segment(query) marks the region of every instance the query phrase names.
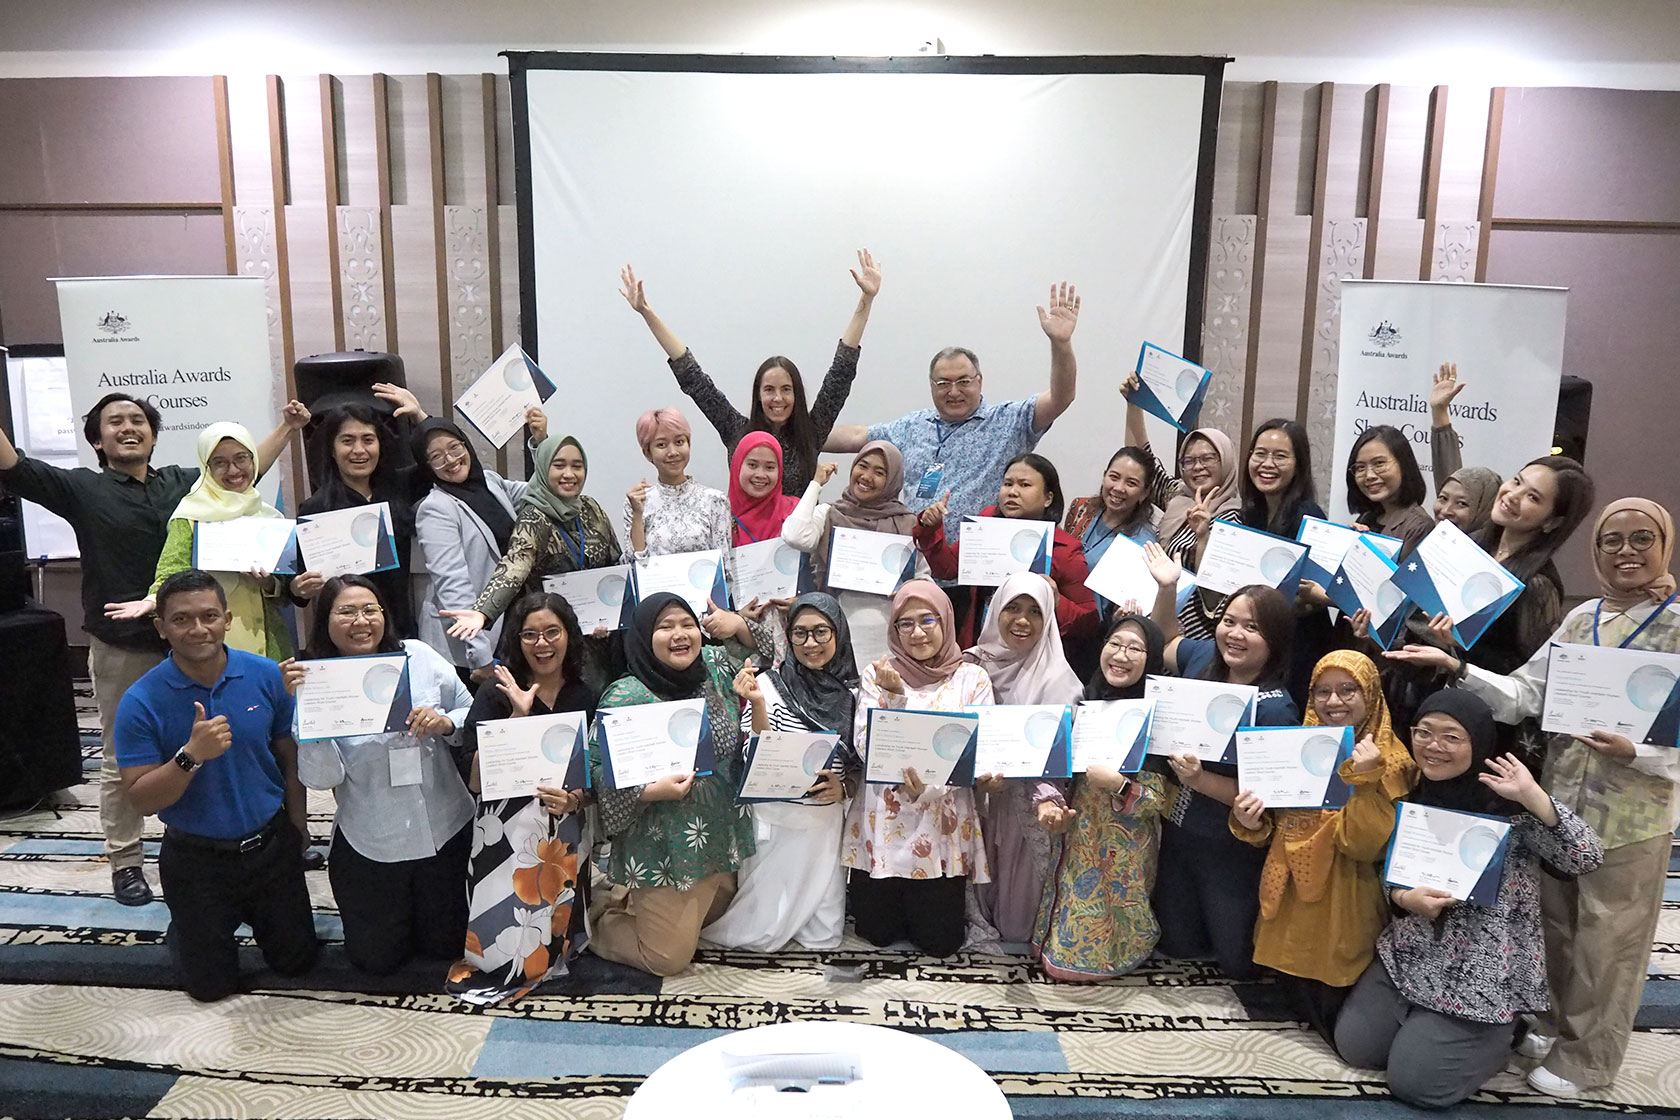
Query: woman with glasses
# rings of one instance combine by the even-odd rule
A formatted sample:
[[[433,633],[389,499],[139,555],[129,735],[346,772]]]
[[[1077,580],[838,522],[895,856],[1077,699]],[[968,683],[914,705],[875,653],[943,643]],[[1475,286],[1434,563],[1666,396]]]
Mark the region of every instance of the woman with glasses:
[[[1427,489],[1410,443],[1400,430],[1390,425],[1377,425],[1366,429],[1355,440],[1348,462],[1346,478],[1347,503],[1357,523],[1369,531],[1401,540],[1400,558],[1407,557],[1434,527],[1436,521],[1422,505],[1427,498]]]
[[[1376,666],[1360,652],[1335,651],[1322,658],[1312,672],[1305,726],[1353,727],[1355,750],[1338,774],[1352,789],[1345,807],[1333,810],[1299,809],[1269,810],[1252,792],[1240,791],[1232,807],[1229,826],[1236,837],[1267,851],[1260,881],[1260,914],[1255,930],[1254,963],[1274,969],[1295,1010],[1332,1046],[1335,1018],[1349,990],[1372,960],[1376,939],[1388,916],[1377,866],[1394,827],[1394,802],[1409,792],[1416,770],[1409,752],[1393,731]]]
[[[450,971],[446,990],[469,1003],[485,1005],[515,1000],[548,979],[567,974],[569,963],[585,946],[583,900],[587,896],[588,856],[584,840],[584,812],[588,792],[558,784],[538,787],[538,796],[479,801],[467,872],[469,916],[463,957]],[[565,599],[550,592],[523,595],[508,611],[493,678],[478,687],[466,720],[455,762],[473,794],[480,790],[477,749],[480,725],[492,721],[578,711],[592,721],[597,697],[582,679],[582,636],[575,613]]]
[[[1069,503],[1062,528],[1079,540],[1089,569],[1095,569],[1116,538],[1123,537],[1139,545],[1158,540],[1152,522],[1156,509],[1151,497],[1158,477],[1156,460],[1145,447],[1129,446],[1117,450],[1106,465],[1096,496],[1076,498]],[[1067,644],[1068,659],[1075,670],[1089,676],[1097,661],[1101,640],[1094,635]],[[1094,593],[1098,620],[1105,620],[1119,606]],[[1140,609],[1148,604],[1131,604],[1131,609]]]
[[[412,438],[412,449],[418,465],[417,482],[424,492],[414,510],[415,536],[430,583],[419,623],[421,639],[438,651],[446,651],[455,665],[481,682],[489,676],[500,633],[500,619],[465,642],[449,637],[440,612],[471,609],[510,545],[518,503],[527,490],[527,482],[507,479],[484,468],[464,432],[449,421],[433,418],[422,422]]]
[[[1150,500],[1163,511],[1155,533],[1169,554],[1192,571],[1212,519],[1237,520],[1242,504],[1238,489],[1242,465],[1234,441],[1218,429],[1198,428],[1188,433],[1180,445],[1177,476],[1166,469],[1152,452],[1143,410],[1128,398],[1126,413],[1127,443],[1146,452],[1152,465],[1153,487]],[[1141,385],[1135,372],[1124,383],[1121,391],[1130,394]]]
[[[376,585],[364,576],[348,575],[327,580],[318,598],[306,656],[310,659],[405,654],[411,706],[404,731],[300,743],[298,771],[304,787],[332,792],[336,806],[328,873],[343,925],[345,954],[356,968],[376,976],[391,973],[413,956],[451,962],[459,957],[467,922],[465,880],[474,804],[457,770],[451,749],[473,699],[450,664],[422,641],[400,639],[388,628],[386,603]],[[281,666],[288,689],[294,693],[307,677],[308,661],[287,660]]]
[[[974,794],[968,786],[930,785],[911,767],[897,784],[866,783],[847,809],[840,861],[849,871],[849,898],[857,935],[879,947],[906,939],[925,954],[941,957],[953,954],[964,944],[966,884],[990,879]],[[888,656],[863,668],[853,737],[866,764],[868,712],[876,708],[927,711],[963,711],[967,706],[994,703],[992,685],[984,669],[964,660],[955,638],[951,602],[938,585],[923,579],[905,583],[894,596]]]
[[[846,618],[834,597],[820,592],[800,595],[789,608],[785,633],[791,654],[775,669],[758,674],[749,662],[736,676],[733,689],[745,704],[740,729],[748,737],[765,732],[835,732],[841,737],[835,758],[820,770],[805,797],[793,802],[762,802],[752,806],[756,851],[743,862],[737,875],[737,893],[724,914],[702,930],[703,939],[723,946],[773,953],[795,942],[808,949],[831,949],[839,945],[844,931],[846,878],[837,858],[844,816],[843,798],[855,793],[861,772],[853,745],[858,674]]]
[[[1531,1086],[1556,1096],[1571,1097],[1612,1082],[1626,1052],[1645,979],[1650,950],[1662,902],[1674,829],[1680,822],[1680,751],[1673,747],[1668,697],[1652,694],[1643,703],[1664,709],[1669,745],[1646,745],[1606,729],[1585,737],[1552,735],[1546,752],[1542,783],[1554,798],[1574,807],[1604,840],[1603,867],[1572,880],[1542,880],[1549,982],[1554,1004],[1521,1045],[1524,1054],[1546,1059],[1530,1076]],[[1559,628],[1525,665],[1502,677],[1436,646],[1408,645],[1388,657],[1462,676],[1461,688],[1489,702],[1498,720],[1511,724],[1542,713],[1552,644],[1575,645],[1680,653],[1680,607],[1673,573],[1674,527],[1669,511],[1646,499],[1626,498],[1611,502],[1599,515],[1593,533],[1595,570],[1602,595],[1569,611]]]

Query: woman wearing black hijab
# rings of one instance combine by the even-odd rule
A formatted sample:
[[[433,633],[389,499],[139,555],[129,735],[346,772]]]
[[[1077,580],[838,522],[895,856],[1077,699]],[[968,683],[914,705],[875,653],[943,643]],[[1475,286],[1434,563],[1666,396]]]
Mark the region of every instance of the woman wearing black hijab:
[[[1422,702],[1412,729],[1412,751],[1421,775],[1408,802],[1439,809],[1494,816],[1510,821],[1502,880],[1492,906],[1456,902],[1444,892],[1422,887],[1390,889],[1390,900],[1400,913],[1378,938],[1377,956],[1352,990],[1335,1024],[1335,1044],[1343,1059],[1357,1068],[1385,1070],[1392,1095],[1418,1107],[1447,1108],[1465,1099],[1507,1064],[1517,1015],[1549,1009],[1538,887],[1541,861],[1553,872],[1574,877],[1594,870],[1604,859],[1600,839],[1579,817],[1544,792],[1515,754],[1496,755],[1496,724],[1486,702],[1463,690],[1442,690]]]
[[[1156,879],[1160,830],[1159,817],[1165,807],[1164,782],[1156,773],[1122,774],[1109,767],[1094,766],[1074,779],[1068,808],[1047,801],[1039,806],[1040,824],[1064,835],[1055,874],[1047,879],[1033,938],[1034,951],[1049,976],[1058,980],[1095,981],[1123,974],[1151,953],[1159,937],[1159,927],[1148,900]],[[1117,613],[1105,627],[1096,670],[1084,688],[1087,702],[1142,698],[1147,675],[1164,673],[1164,635],[1148,617]]]

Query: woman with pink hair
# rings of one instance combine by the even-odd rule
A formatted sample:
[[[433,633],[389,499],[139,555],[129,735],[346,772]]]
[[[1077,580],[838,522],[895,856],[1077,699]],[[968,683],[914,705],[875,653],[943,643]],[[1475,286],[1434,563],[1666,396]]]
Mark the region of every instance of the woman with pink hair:
[[[627,539],[636,558],[714,549],[729,550],[731,537],[731,514],[727,497],[720,491],[700,484],[686,473],[691,453],[691,427],[681,411],[670,408],[656,408],[643,413],[636,422],[636,437],[644,455],[657,473],[652,484],[645,477],[628,491],[624,519]]]

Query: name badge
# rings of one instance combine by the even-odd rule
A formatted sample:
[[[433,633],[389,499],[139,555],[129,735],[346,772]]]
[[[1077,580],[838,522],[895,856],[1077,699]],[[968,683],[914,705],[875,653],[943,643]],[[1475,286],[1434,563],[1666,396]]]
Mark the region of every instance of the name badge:
[[[420,784],[422,780],[422,750],[418,747],[405,747],[389,750],[390,784],[394,787],[412,786]]]
[[[932,463],[924,472],[918,484],[916,492],[917,497],[925,499],[935,499],[942,493],[943,463]]]

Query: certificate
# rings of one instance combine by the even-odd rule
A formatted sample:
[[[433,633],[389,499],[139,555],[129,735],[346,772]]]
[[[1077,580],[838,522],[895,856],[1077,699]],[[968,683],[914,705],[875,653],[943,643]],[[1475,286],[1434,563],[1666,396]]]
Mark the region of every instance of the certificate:
[[[810,581],[803,554],[779,539],[772,539],[733,548],[731,558],[732,571],[729,585],[733,603],[744,604],[756,598],[759,602],[796,596],[803,585],[808,588]]]
[[[296,693],[295,721],[296,737],[300,742],[403,731],[412,709],[406,653],[384,655],[336,657],[299,661],[307,673]]]
[[[843,589],[890,596],[905,582],[914,577],[917,551],[912,537],[850,528],[836,528],[831,531],[827,571],[827,583],[831,589]]]
[[[1081,702],[1077,706],[1072,735],[1071,770],[1075,773],[1083,773],[1094,765],[1108,766],[1122,773],[1135,773],[1140,770],[1146,754],[1155,701],[1147,699]]]
[[[1310,579],[1326,588],[1339,570],[1347,551],[1363,535],[1354,529],[1314,517],[1303,517],[1297,535],[1297,541],[1308,546],[1309,551],[1303,567],[1302,578]],[[1376,548],[1393,560],[1403,544],[1399,539],[1373,534],[1365,534]]]
[[[1430,807],[1399,800],[1396,804],[1396,822],[1383,875],[1385,883],[1398,887],[1427,887],[1447,892],[1456,899],[1487,907],[1497,902],[1511,823],[1502,818]]]
[[[629,586],[631,565],[617,565],[545,577],[542,581],[543,590],[563,596],[576,613],[581,633],[588,635],[598,628],[621,629],[627,625],[629,611],[634,606]]]
[[[915,768],[925,785],[972,785],[978,718],[971,712],[936,712],[871,708],[867,717],[865,781],[878,784],[899,784],[906,768]]]
[[[1226,596],[1247,585],[1258,584],[1276,588],[1293,601],[1308,549],[1305,545],[1217,518],[1212,522],[1205,549],[1197,567],[1196,580],[1200,587]]]
[[[587,753],[585,747],[585,712],[566,712],[486,721],[477,724],[480,801],[488,802],[517,797],[535,797],[539,786],[573,789],[588,788]]]
[[[1235,762],[1235,733],[1238,727],[1252,724],[1258,693],[1255,686],[1151,675],[1146,679],[1145,698],[1155,701],[1149,736],[1148,753],[1152,755],[1195,754],[1204,762]]]
[[[1070,764],[1072,726],[1070,705],[973,705],[964,709],[978,716],[974,770],[977,775],[992,775],[1007,778],[1066,778],[1071,776]]]
[[[960,538],[958,583],[967,586],[999,586],[1012,574],[1029,571],[1049,574],[1054,522],[996,517],[965,517],[960,526]]]
[[[797,732],[767,730],[754,736],[748,745],[739,796],[740,801],[797,801],[803,798],[815,783],[819,772],[831,768],[839,741],[838,733],[825,731]]]
[[[1544,731],[1570,735],[1587,735],[1598,729],[1624,736],[1634,743],[1676,747],[1677,716],[1680,712],[1680,655],[1582,644],[1551,643],[1549,652],[1546,687],[1541,719]]]
[[[1211,376],[1211,371],[1146,341],[1141,347],[1136,370],[1140,384],[1138,389],[1127,398],[1144,410],[1170,423],[1181,431],[1188,431],[1194,426]]]
[[[1377,542],[1385,539],[1361,535],[1348,549],[1336,574],[1325,589],[1338,609],[1349,615],[1363,609],[1370,612],[1369,635],[1385,649],[1391,645],[1402,628],[1407,617],[1409,600],[1392,578],[1396,570],[1396,563],[1378,547]]]
[[[518,345],[512,345],[454,402],[458,413],[483,434],[490,443],[499,448],[504,446],[524,428],[527,409],[541,404],[557,390],[554,384],[522,350]]]
[[[1523,584],[1452,523],[1443,520],[1421,541],[1414,552],[1400,564],[1393,581],[1429,616],[1445,612],[1451,620],[1457,642],[1468,650],[1523,591]]]
[[[1143,548],[1129,538],[1116,535],[1084,581],[1085,586],[1111,603],[1118,605],[1134,602],[1147,614],[1153,606],[1159,587],[1145,561]],[[1187,570],[1182,570],[1176,590],[1181,594],[1196,584],[1196,575]]]
[[[328,579],[345,574],[364,574],[396,568],[397,560],[388,503],[379,503],[336,510],[300,519],[297,526],[298,546],[304,571],[319,572]]]
[[[1337,772],[1342,762],[1351,757],[1354,745],[1352,727],[1240,728],[1235,735],[1239,789],[1255,793],[1267,809],[1305,808],[1310,809],[1336,809],[1346,805],[1351,791]]]
[[[606,786],[615,790],[646,785],[665,777],[692,774],[709,774],[716,760],[710,737],[709,720],[704,700],[698,699],[646,704],[598,711],[596,745],[601,754]]]
[[[268,572],[292,572],[295,568],[294,534],[297,523],[289,519],[249,516],[226,521],[199,521],[194,524],[193,566],[202,570],[245,573],[255,568]]]
[[[675,593],[686,601],[697,616],[704,616],[709,609],[708,600],[720,608],[728,607],[729,601],[721,551],[713,549],[686,553],[657,556],[636,560],[634,566],[634,593],[638,601],[659,592]]]

